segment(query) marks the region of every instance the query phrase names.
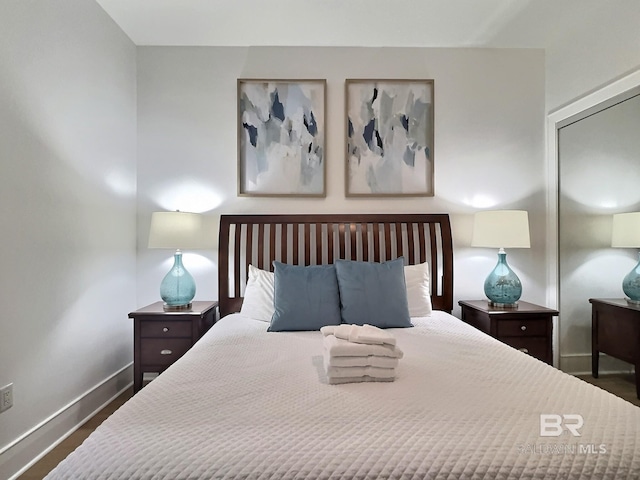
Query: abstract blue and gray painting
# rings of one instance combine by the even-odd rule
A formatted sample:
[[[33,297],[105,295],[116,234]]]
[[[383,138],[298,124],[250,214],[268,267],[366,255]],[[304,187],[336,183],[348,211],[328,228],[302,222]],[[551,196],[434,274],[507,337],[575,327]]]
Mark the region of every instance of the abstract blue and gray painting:
[[[347,106],[348,136],[347,140],[348,194],[406,194],[411,195],[432,194],[432,148],[430,143],[432,136],[432,84],[424,82],[378,82],[365,81],[349,83],[347,95]]]
[[[240,151],[243,173],[241,188],[245,193],[319,195],[324,194],[324,82],[256,82],[242,82],[239,94],[240,122]]]

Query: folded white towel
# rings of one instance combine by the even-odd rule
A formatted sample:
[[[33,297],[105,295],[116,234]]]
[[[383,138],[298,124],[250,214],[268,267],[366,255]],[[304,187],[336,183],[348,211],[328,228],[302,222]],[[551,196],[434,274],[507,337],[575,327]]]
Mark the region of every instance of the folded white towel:
[[[350,339],[352,328],[356,325],[346,324],[337,325],[333,326],[333,330],[332,334],[338,338],[345,339],[343,340],[351,341]]]
[[[329,355],[337,357],[342,356],[359,356],[363,357],[372,355],[376,356],[396,358],[399,359],[403,357],[403,352],[398,346],[384,345],[377,345],[354,343],[338,338],[333,335],[328,335],[323,338],[324,349],[328,351]]]
[[[394,377],[386,378],[380,378],[365,376],[360,377],[346,377],[328,378],[328,383],[332,385],[344,384],[351,383],[376,382],[393,382],[395,378]]]
[[[329,366],[326,370],[327,378],[347,378],[368,376],[378,378],[391,378],[395,377],[395,368],[364,367],[333,367]]]
[[[325,326],[320,329],[324,336],[333,335],[341,339],[356,343],[380,345],[384,344],[391,345],[396,345],[396,338],[389,332],[374,326],[367,324],[361,326],[359,325],[342,324],[340,325],[333,325]]]
[[[356,340],[351,340],[361,343],[377,344],[378,343],[392,345],[396,345],[396,338],[390,332],[368,324],[365,324],[357,330],[357,335]]]
[[[348,367],[361,367],[370,366],[384,368],[395,368],[398,364],[398,358],[384,357],[375,355],[359,356],[332,356],[326,348],[323,352],[325,366]]]
[[[336,325],[328,325],[320,328],[320,332],[321,332],[323,336],[333,335],[336,327]]]

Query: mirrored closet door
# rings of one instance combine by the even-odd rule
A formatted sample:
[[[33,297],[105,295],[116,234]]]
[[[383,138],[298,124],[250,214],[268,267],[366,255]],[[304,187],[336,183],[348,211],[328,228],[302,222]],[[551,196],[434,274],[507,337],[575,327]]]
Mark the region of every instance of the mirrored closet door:
[[[562,122],[558,127],[559,241],[559,308],[561,315],[558,341],[561,346],[560,369],[572,372],[591,372],[591,306],[588,298],[623,298],[622,279],[637,262],[638,251],[633,249],[615,249],[611,247],[612,214],[640,210],[640,86]],[[601,359],[601,370],[630,370],[631,366],[611,358]]]

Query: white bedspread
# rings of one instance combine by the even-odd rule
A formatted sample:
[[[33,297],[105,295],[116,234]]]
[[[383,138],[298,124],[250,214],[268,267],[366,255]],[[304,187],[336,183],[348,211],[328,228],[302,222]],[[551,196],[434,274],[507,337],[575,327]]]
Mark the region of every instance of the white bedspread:
[[[321,479],[557,479],[640,479],[640,408],[561,372],[484,335],[451,316],[435,311],[432,317],[413,320],[417,327],[392,330],[405,357],[397,365],[395,382],[329,385],[323,376],[321,332],[266,333],[267,324],[233,315],[220,320],[187,354],[106,420],[87,440],[46,478],[51,479]],[[540,414],[578,414],[585,419],[578,438],[567,432],[559,437],[540,437]]]

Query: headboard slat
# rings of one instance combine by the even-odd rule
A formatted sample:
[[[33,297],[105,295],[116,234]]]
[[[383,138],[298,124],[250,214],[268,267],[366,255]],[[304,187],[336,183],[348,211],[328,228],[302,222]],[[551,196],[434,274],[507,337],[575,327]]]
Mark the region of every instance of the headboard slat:
[[[294,223],[292,228],[293,228],[292,238],[293,246],[292,244],[293,250],[293,264],[299,264],[299,225],[296,223]]]
[[[425,228],[429,228],[428,225],[419,224],[418,231],[418,235],[419,257],[419,262],[417,263],[422,263],[426,262],[426,249],[425,232]]]
[[[276,224],[269,226],[270,239],[269,240],[269,250],[268,269],[271,269],[271,262],[275,259],[276,255]]]
[[[369,225],[364,223],[361,227],[361,231],[362,239],[361,237],[362,245],[362,261],[369,261]]]
[[[265,243],[263,242],[264,234],[264,224],[259,222],[258,227],[258,235],[257,242],[258,256],[257,260],[258,264],[258,268],[263,269],[270,270],[268,265],[265,269],[264,260],[264,247]]]
[[[281,234],[280,238],[281,246],[281,261],[286,264],[288,260],[288,224],[281,224]]]
[[[334,226],[331,222],[327,226],[327,263],[333,263],[333,259],[334,257],[333,252],[334,246],[333,244]]]
[[[252,262],[253,256],[253,225],[245,225],[246,230],[245,251],[245,259],[244,263],[245,269],[248,275],[249,264]],[[239,229],[241,228],[241,225],[237,225],[236,228]],[[240,245],[240,241],[236,238],[236,242]],[[236,263],[241,263],[240,261]]]
[[[396,241],[396,256],[402,256],[404,255],[403,250],[403,227],[402,229],[403,224],[401,223],[396,223],[395,225]]]
[[[409,252],[408,253],[408,264],[415,264],[415,254],[414,231],[414,223],[408,223],[407,226],[407,239]]]
[[[341,222],[338,226],[339,246],[339,258],[345,258],[346,247],[345,246],[345,224]]]
[[[273,260],[306,265],[313,264],[332,263],[338,258],[380,262],[403,256],[407,264],[430,262],[432,304],[435,309],[451,312],[453,305],[453,258],[450,222],[447,214],[318,214],[314,215],[222,215],[220,221],[219,256],[219,296],[220,314],[223,316],[240,310],[247,278],[249,264],[254,264],[259,268],[272,271]],[[304,243],[304,250],[300,252],[300,242]]]
[[[373,223],[373,230],[374,250],[374,254],[373,261],[375,262],[379,262],[380,260],[380,233],[379,224],[380,223],[377,222]]]
[[[322,233],[322,223],[314,223],[315,232],[316,254],[316,263],[323,263],[323,245],[324,245]]]
[[[385,255],[384,260],[386,261],[390,259],[391,259],[392,252],[391,247],[391,223],[386,223],[383,225],[384,229],[384,235],[385,251]]]
[[[305,222],[304,227],[304,233],[305,255],[305,265],[311,265],[311,245],[312,243],[310,229],[310,224]]]
[[[234,259],[241,259],[240,246],[241,248],[241,235],[242,225],[238,224],[239,225],[235,225],[235,239],[233,251],[234,251]],[[240,269],[241,261],[235,260],[234,263],[234,292],[240,292]]]
[[[430,242],[430,250],[432,253],[433,258],[433,252],[437,252],[436,228],[433,226],[429,226]],[[430,263],[431,272],[430,274],[430,278],[437,278],[439,269],[439,258],[436,256],[435,260]]]
[[[349,233],[350,241],[350,260],[357,260],[358,258],[357,252],[358,248],[357,248],[358,226],[357,224],[350,224],[348,229]]]

